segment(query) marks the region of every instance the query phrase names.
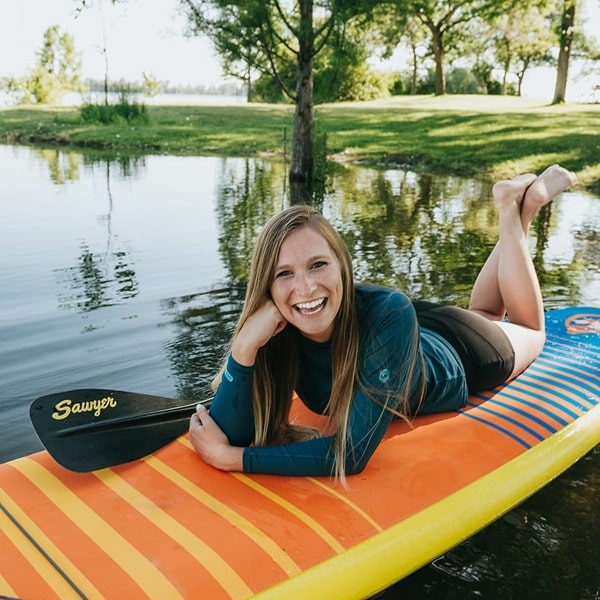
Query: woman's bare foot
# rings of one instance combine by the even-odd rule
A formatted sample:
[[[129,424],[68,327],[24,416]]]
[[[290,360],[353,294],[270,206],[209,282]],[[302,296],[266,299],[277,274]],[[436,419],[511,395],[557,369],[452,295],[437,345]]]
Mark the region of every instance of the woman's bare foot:
[[[555,164],[547,168],[532,184],[526,192],[522,207],[522,216],[525,223],[530,223],[542,206],[548,203],[559,194],[575,183],[576,177],[573,172],[567,170],[560,166]]]
[[[520,209],[522,203],[526,192],[533,184],[536,180],[536,174],[529,173],[517,176],[509,180],[503,180],[496,183],[493,187],[493,196],[499,208],[507,207],[512,205]]]

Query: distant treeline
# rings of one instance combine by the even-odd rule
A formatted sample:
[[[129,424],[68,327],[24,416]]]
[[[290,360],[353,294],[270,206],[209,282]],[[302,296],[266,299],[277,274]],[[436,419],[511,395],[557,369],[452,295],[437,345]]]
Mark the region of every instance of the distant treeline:
[[[243,87],[235,82],[222,82],[216,85],[203,85],[181,84],[173,85],[168,82],[160,82],[158,93],[184,94],[205,95],[215,95],[236,96],[245,94]],[[136,81],[128,81],[124,79],[108,81],[108,92],[115,93],[129,92],[130,93],[146,93],[146,88],[142,82]],[[98,92],[102,93],[105,89],[103,80],[93,79],[87,79],[84,83],[85,89],[90,92]]]

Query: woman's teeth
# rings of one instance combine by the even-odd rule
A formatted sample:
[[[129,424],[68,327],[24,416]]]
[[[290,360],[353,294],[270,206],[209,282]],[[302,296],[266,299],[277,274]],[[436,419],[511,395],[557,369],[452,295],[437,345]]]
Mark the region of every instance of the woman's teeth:
[[[311,314],[319,311],[325,303],[326,299],[322,298],[320,299],[309,302],[296,304],[296,309],[303,314]]]

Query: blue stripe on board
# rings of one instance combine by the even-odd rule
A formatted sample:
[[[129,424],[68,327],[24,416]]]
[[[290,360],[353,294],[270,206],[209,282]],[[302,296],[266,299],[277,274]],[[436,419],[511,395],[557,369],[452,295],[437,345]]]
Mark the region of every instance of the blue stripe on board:
[[[570,377],[566,377],[559,383],[553,383],[554,387],[561,386],[565,389],[554,389],[550,390],[545,386],[548,384],[547,375],[543,372],[538,372],[532,371],[523,375],[522,384],[524,385],[528,384],[546,391],[546,393],[565,402],[569,405],[585,411],[598,404],[598,396],[600,389],[592,385],[587,384],[580,380],[574,380]],[[570,397],[567,393],[570,392]]]
[[[496,412],[490,409],[485,407],[485,405],[478,405],[477,408],[482,411],[489,414],[493,415],[514,425],[521,429],[533,437],[541,441],[546,438],[545,437],[529,427],[524,423],[516,419],[504,414]]]
[[[582,388],[594,396],[591,398],[587,397],[583,398],[594,405],[600,401],[600,377],[596,375],[591,371],[586,371],[580,368],[571,367],[562,363],[560,371],[557,371],[554,364],[542,359],[539,359],[526,371],[525,375],[539,372],[541,376],[546,378],[551,374],[563,380],[559,383],[567,382],[574,386]],[[597,369],[600,374],[600,362]],[[593,380],[598,379],[597,383]]]
[[[565,362],[570,363],[578,367],[581,373],[596,371],[600,365],[600,352],[596,353],[584,353],[580,351],[573,352],[574,348],[559,343],[557,339],[555,343],[551,340],[549,340],[539,358],[551,361],[556,365],[557,363],[562,367]]]
[[[468,412],[461,412],[461,414],[467,417],[482,423],[491,427],[497,430],[511,438],[518,443],[528,449],[533,446],[527,442],[516,435],[495,423],[487,421],[487,420],[472,414]]]
[[[545,438],[526,425],[506,415],[497,413],[496,409],[500,407],[524,417],[553,434],[559,429],[530,413],[527,408],[534,409],[551,418],[563,428],[580,416],[574,409],[585,413],[600,402],[600,346],[570,336],[565,333],[560,315],[560,323],[550,322],[547,333],[547,342],[541,355],[516,381],[496,389],[497,395],[490,398],[481,394],[473,395],[484,402],[484,405],[469,401],[468,406],[510,422],[540,441]],[[523,438],[502,426],[487,419],[483,414],[473,414],[472,410],[457,412],[501,432],[527,449],[533,446]],[[575,308],[556,312],[564,312],[565,318],[578,312]],[[526,395],[529,399],[524,399],[515,395],[517,391],[522,395]],[[558,381],[549,381],[549,376],[556,377]],[[586,309],[585,312],[595,312],[595,309]],[[522,389],[526,386],[533,389]]]
[[[526,390],[521,389],[520,392],[525,394],[532,399],[537,399],[567,415],[572,419],[576,419],[579,415],[578,413],[573,411],[570,407],[572,407],[586,411],[590,408],[579,405],[576,401],[564,396],[563,394],[552,390],[552,396],[542,394],[543,388],[538,391]],[[511,392],[506,390],[502,394],[513,400],[519,400]],[[564,400],[568,406],[565,406],[561,401]],[[535,387],[535,380],[532,384],[532,387]]]
[[[582,400],[595,405],[600,401],[600,376],[594,373],[594,369],[583,369],[581,363],[575,363],[580,367],[578,368],[561,363],[560,371],[556,369],[556,360],[552,361],[544,357],[539,357],[517,380],[525,380],[529,377],[536,378],[547,384],[566,388],[570,385],[576,389],[572,390],[573,394],[581,396]],[[557,378],[559,382],[553,382],[548,379],[552,376]],[[600,361],[598,367],[598,373],[600,373]],[[592,394],[592,398],[586,395],[589,393]]]
[[[561,413],[566,414],[573,419],[579,416],[558,400],[564,399],[563,393],[552,390],[545,390],[543,385],[538,386],[538,378],[542,384],[547,383],[544,378],[527,371],[516,380],[509,385],[502,388],[494,399],[498,400],[498,396],[502,396],[517,402],[527,403],[535,407],[544,412],[548,411],[543,406],[548,406],[559,410]],[[538,399],[544,404],[531,403],[519,397],[514,395],[513,390],[525,395],[533,399]],[[590,407],[582,406],[575,400],[567,397],[566,403],[579,409],[587,411]],[[555,412],[547,412],[557,420],[561,422],[562,418]],[[526,384],[535,389],[522,389]]]
[[[543,357],[561,356],[565,360],[575,361],[577,365],[582,363],[579,362],[584,359],[585,363],[596,367],[600,362],[600,347],[585,346],[581,347],[574,345],[567,345],[564,338],[548,336],[544,349],[541,355]]]
[[[495,397],[489,398],[477,394],[477,397],[484,401],[487,406],[491,404],[497,406],[513,411],[527,418],[536,423],[551,433],[555,433],[557,428],[523,408],[501,401]],[[565,420],[544,407],[538,405],[538,404],[517,398],[514,398],[515,401],[522,405],[535,409],[560,423],[563,427],[569,422]],[[470,403],[470,405],[479,407],[479,404]]]

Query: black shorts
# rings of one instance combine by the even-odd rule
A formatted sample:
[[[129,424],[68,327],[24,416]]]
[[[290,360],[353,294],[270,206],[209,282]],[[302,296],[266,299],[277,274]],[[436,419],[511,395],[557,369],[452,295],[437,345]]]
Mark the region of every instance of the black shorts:
[[[456,350],[464,366],[469,392],[473,393],[495,387],[505,381],[511,374],[514,368],[515,359],[514,350],[509,339],[502,329],[488,319],[474,312],[454,306],[445,306],[425,301],[414,301],[413,305],[416,312],[419,325],[437,333],[446,339]]]

